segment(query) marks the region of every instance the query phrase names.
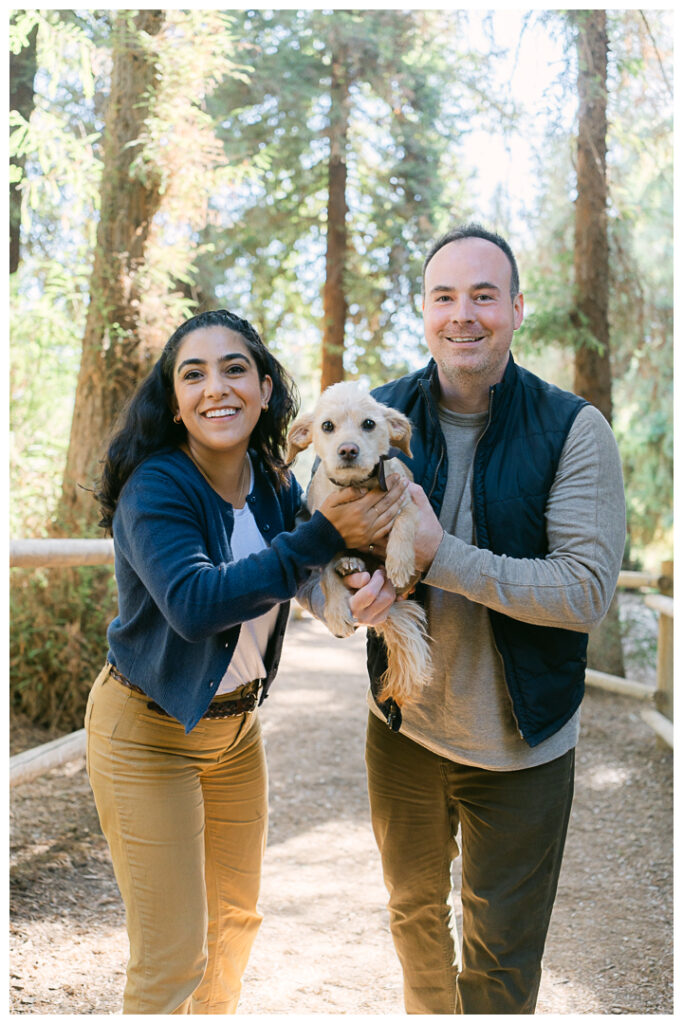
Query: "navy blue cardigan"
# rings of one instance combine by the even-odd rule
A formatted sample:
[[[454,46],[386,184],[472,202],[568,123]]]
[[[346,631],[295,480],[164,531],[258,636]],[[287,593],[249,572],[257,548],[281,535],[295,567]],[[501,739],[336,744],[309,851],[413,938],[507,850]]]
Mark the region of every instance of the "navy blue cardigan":
[[[267,675],[260,700],[264,699],[278,667],[290,601],[311,570],[325,564],[344,546],[340,534],[319,511],[295,529],[295,517],[300,504],[301,489],[292,475],[289,486],[276,490],[255,452],[251,452],[255,485],[247,499],[268,548],[236,562],[232,558],[230,543],[234,519],[232,508],[210,486],[188,456],[178,449],[168,448],[147,459],[133,473],[122,490],[113,521],[119,613],[108,628],[109,661],[190,731],[197,724],[214,696],[234,652],[242,622],[257,617],[278,604],[282,605],[265,660]]]

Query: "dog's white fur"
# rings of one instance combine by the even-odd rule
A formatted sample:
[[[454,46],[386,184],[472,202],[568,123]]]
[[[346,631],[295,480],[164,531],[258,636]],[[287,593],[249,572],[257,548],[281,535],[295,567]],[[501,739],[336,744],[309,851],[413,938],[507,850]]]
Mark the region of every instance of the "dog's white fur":
[[[343,382],[328,387],[321,395],[312,413],[300,416],[291,426],[288,435],[287,461],[291,462],[299,452],[312,445],[320,461],[309,485],[305,501],[312,514],[332,491],[351,485],[379,487],[378,468],[380,456],[387,455],[392,444],[410,456],[411,423],[405,415],[380,403],[355,382]],[[393,698],[400,706],[414,699],[431,677],[431,662],[424,610],[417,602],[407,599],[393,604],[385,621],[372,627],[386,642],[389,666],[382,679],[378,700]],[[372,567],[372,559],[357,552],[342,552],[322,571],[321,584],[325,600],[325,621],[335,636],[345,637],[353,633],[355,625],[349,606],[350,593],[342,581],[343,576]],[[407,496],[388,537],[385,566],[387,575],[399,593],[408,591],[416,580],[413,539],[418,515],[417,506]],[[409,471],[399,458],[391,458],[385,462],[385,475],[397,473],[410,477]]]

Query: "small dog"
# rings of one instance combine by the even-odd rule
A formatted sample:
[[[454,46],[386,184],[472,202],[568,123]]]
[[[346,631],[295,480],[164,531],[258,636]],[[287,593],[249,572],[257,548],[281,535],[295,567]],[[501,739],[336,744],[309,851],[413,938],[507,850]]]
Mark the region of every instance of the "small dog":
[[[306,495],[307,506],[312,514],[333,490],[353,485],[374,488],[383,486],[384,474],[398,473],[413,478],[402,461],[389,455],[392,444],[410,456],[411,423],[405,415],[380,403],[356,383],[342,382],[328,387],[320,397],[312,413],[301,416],[292,424],[288,433],[287,461],[291,463],[298,453],[312,444],[319,461]],[[383,701],[393,698],[399,706],[413,699],[430,679],[432,666],[426,630],[426,614],[417,602],[407,599],[394,603],[384,622],[370,627],[383,637],[387,648],[388,667],[382,678],[378,700]],[[343,551],[323,571],[321,584],[325,600],[325,618],[330,631],[341,638],[351,635],[356,627],[349,605],[350,592],[343,583],[342,577],[367,568],[370,572],[381,562],[358,552]],[[413,540],[418,516],[417,506],[407,497],[388,535],[385,565],[387,575],[400,595],[408,592],[420,576],[415,571]]]

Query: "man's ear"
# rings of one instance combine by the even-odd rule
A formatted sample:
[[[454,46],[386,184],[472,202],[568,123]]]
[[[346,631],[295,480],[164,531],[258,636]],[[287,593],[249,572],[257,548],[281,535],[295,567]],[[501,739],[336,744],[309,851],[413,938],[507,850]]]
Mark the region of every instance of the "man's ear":
[[[312,415],[308,414],[300,417],[294,421],[289,430],[287,436],[287,441],[286,462],[289,464],[295,459],[299,452],[304,450],[311,444],[313,419]]]
[[[522,293],[519,293],[513,302],[513,328],[515,331],[520,328],[524,317],[524,297]]]
[[[412,430],[411,422],[405,415],[396,410],[390,409],[387,415],[387,421],[389,429],[389,438],[391,443],[410,457],[411,456],[410,441]]]

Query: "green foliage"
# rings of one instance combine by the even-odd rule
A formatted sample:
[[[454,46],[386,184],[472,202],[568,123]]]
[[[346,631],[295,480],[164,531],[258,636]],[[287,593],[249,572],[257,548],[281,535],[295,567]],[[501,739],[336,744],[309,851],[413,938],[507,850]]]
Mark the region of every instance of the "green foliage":
[[[10,593],[10,612],[12,624],[10,643],[10,706],[38,724],[50,725],[67,731],[82,727],[88,691],[107,657],[106,630],[116,611],[116,591],[112,568],[81,568],[83,569],[12,570]]]
[[[47,535],[51,516],[57,506],[67,451],[75,385],[79,365],[81,334],[87,299],[87,279],[84,269],[80,288],[75,274],[51,260],[31,258],[28,264],[22,264],[11,282],[10,323],[10,510],[10,530],[13,537],[38,537]],[[23,293],[29,267],[42,286]]]
[[[44,536],[57,503],[68,443],[70,421],[88,300],[91,255],[94,243],[101,166],[96,143],[98,116],[95,101],[96,87],[101,90],[106,67],[105,51],[101,47],[102,24],[92,19],[74,20],[62,12],[21,12],[13,24],[13,45],[20,46],[34,23],[38,22],[38,62],[40,70],[35,82],[35,108],[28,124],[15,112],[11,115],[10,151],[25,156],[23,182],[22,260],[10,283],[10,523],[12,536]]]
[[[480,92],[485,84],[485,61],[465,51],[443,53],[444,32],[455,37],[463,15],[412,11],[247,11],[236,17],[245,59],[252,68],[248,79],[223,81],[210,100],[215,116],[222,115],[220,132],[229,164],[249,167],[254,173],[230,194],[228,203],[216,196],[216,219],[204,234],[212,253],[199,261],[198,284],[202,295],[236,307],[256,322],[271,345],[297,349],[303,336],[310,350],[300,363],[308,380],[316,371],[322,317],[321,286],[324,276],[331,63],[333,54],[343,53],[350,91],[349,138],[347,151],[348,253],[344,284],[347,302],[346,369],[353,375],[365,374],[373,383],[388,372],[401,373],[423,343],[414,303],[419,290],[421,262],[428,242],[448,224],[452,207],[465,211],[463,171],[454,166],[454,155],[470,110],[486,106]]]
[[[614,425],[622,456],[626,483],[629,535],[632,546],[641,551],[653,543],[664,553],[672,550],[673,490],[673,173],[671,12],[631,11],[610,19],[611,50],[614,56],[611,72],[610,145],[610,189],[613,209],[610,221],[611,275],[610,315],[614,354]]]
[[[614,428],[623,461],[630,544],[633,557],[641,557],[646,548],[655,545],[663,557],[672,545],[673,473],[673,190],[671,62],[671,26],[667,12],[623,12],[611,13],[608,24],[610,46],[608,136],[610,284],[609,310]],[[589,341],[573,311],[573,207],[566,199],[573,191],[572,141],[559,117],[549,119],[549,132],[538,163],[539,180],[544,182],[529,231],[535,242],[519,261],[531,270],[522,286],[527,296],[527,316],[515,344],[521,353],[537,356],[559,344],[570,350]],[[558,92],[558,105],[566,101]],[[572,387],[571,376],[564,386]]]

